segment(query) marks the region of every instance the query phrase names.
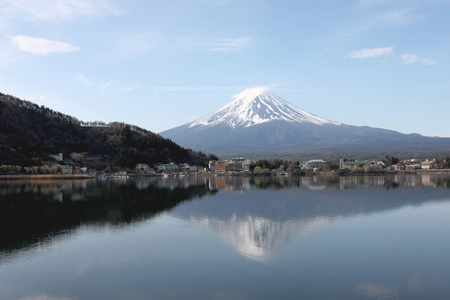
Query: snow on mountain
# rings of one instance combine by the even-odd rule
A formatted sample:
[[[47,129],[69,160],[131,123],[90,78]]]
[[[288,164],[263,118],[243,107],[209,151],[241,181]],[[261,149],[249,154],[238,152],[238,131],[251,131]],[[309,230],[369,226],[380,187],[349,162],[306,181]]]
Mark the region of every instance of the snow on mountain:
[[[247,89],[235,96],[235,100],[220,109],[213,112],[189,124],[190,128],[197,126],[213,126],[221,124],[227,125],[231,128],[242,127],[248,127],[276,120],[281,120],[289,122],[308,123],[319,125],[329,124],[340,125],[339,123],[319,117],[302,110],[287,102],[275,94],[268,88],[261,87]]]
[[[337,153],[385,153],[389,150],[393,153],[410,153],[415,155],[428,151],[440,152],[444,151],[448,152],[450,145],[450,138],[434,138],[417,135],[408,135],[386,129],[347,125],[325,119],[306,112],[285,101],[266,88],[250,88],[235,96],[235,100],[222,108],[194,121],[165,131],[159,134],[185,147],[219,155],[225,155],[256,156],[262,153],[267,156],[274,155],[297,155],[302,152],[315,157]]]

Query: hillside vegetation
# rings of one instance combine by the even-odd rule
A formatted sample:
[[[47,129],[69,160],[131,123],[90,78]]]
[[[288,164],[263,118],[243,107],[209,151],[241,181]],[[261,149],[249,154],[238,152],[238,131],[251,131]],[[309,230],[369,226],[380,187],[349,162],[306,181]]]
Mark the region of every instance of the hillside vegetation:
[[[136,126],[117,122],[92,126],[92,123],[85,123],[71,116],[60,113],[28,101],[24,101],[12,96],[0,93],[0,164],[9,165],[20,165],[24,166],[37,165],[44,161],[51,160],[49,154],[63,153],[66,158],[71,152],[85,152],[92,155],[101,155],[105,163],[124,167],[133,167],[138,163],[145,163],[149,164],[173,162],[178,163],[186,163],[198,165],[206,165],[209,159],[206,154],[181,147],[169,139],[166,139],[159,135]]]

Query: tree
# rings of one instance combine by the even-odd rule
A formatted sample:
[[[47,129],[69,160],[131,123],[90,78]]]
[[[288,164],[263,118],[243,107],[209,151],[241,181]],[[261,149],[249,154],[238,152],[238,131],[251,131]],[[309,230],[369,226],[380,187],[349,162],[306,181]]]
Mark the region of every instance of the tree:
[[[220,159],[214,154],[208,154],[208,159],[210,160],[214,160],[218,161]]]
[[[123,129],[121,133],[121,140],[123,145],[126,146],[131,142],[132,134],[132,132],[129,126],[127,124]]]
[[[335,161],[327,161],[325,165],[325,170],[330,171],[340,170],[339,169],[339,161],[337,160],[333,160]]]
[[[385,159],[383,159],[383,162],[388,166],[395,165],[399,163],[400,161],[400,159],[398,157],[386,155]]]

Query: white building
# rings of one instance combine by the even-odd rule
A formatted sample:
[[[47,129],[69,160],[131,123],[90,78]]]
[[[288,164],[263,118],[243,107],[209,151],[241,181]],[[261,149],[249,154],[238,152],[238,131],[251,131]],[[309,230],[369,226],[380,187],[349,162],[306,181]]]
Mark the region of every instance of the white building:
[[[340,168],[341,170],[345,169],[352,170],[356,170],[361,169],[368,170],[370,165],[370,162],[366,161],[345,161],[342,159],[340,159]]]
[[[247,171],[249,170],[250,162],[249,160],[245,160],[245,159],[241,157],[242,158],[232,158],[228,164],[227,169],[227,171]]]
[[[55,159],[55,160],[59,162],[59,161],[63,161],[63,153],[59,153],[57,154],[51,154],[50,156]]]
[[[314,159],[304,163],[304,169],[312,171],[321,171],[324,169],[326,162],[326,161],[319,159]]]
[[[208,166],[210,172],[215,172],[215,166],[217,162],[216,160],[210,160]]]
[[[435,167],[436,163],[434,159],[431,161],[430,162],[427,158],[427,160],[421,163],[421,168],[424,169],[433,169]]]

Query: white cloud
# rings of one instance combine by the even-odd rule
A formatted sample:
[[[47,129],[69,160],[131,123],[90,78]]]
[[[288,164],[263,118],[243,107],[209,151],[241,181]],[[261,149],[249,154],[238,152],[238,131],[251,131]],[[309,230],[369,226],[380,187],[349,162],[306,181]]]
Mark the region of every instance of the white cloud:
[[[362,59],[379,57],[385,55],[387,55],[393,53],[393,47],[387,47],[383,48],[372,48],[362,49],[357,51],[353,51],[349,53],[349,57],[353,59]]]
[[[73,52],[79,50],[80,48],[71,45],[67,43],[40,38],[31,37],[23,35],[18,35],[20,36],[15,36],[10,38],[11,43],[19,47],[23,51],[31,53],[39,54],[46,55],[44,54],[63,52]]]
[[[414,54],[402,54],[401,57],[402,62],[406,64],[409,64],[414,63],[418,61],[418,56]]]
[[[4,18],[9,18],[22,19],[36,21],[58,21],[72,19],[85,16],[98,16],[110,14],[117,14],[120,12],[115,8],[106,0],[41,0],[37,1],[27,0],[0,0],[1,11]]]

